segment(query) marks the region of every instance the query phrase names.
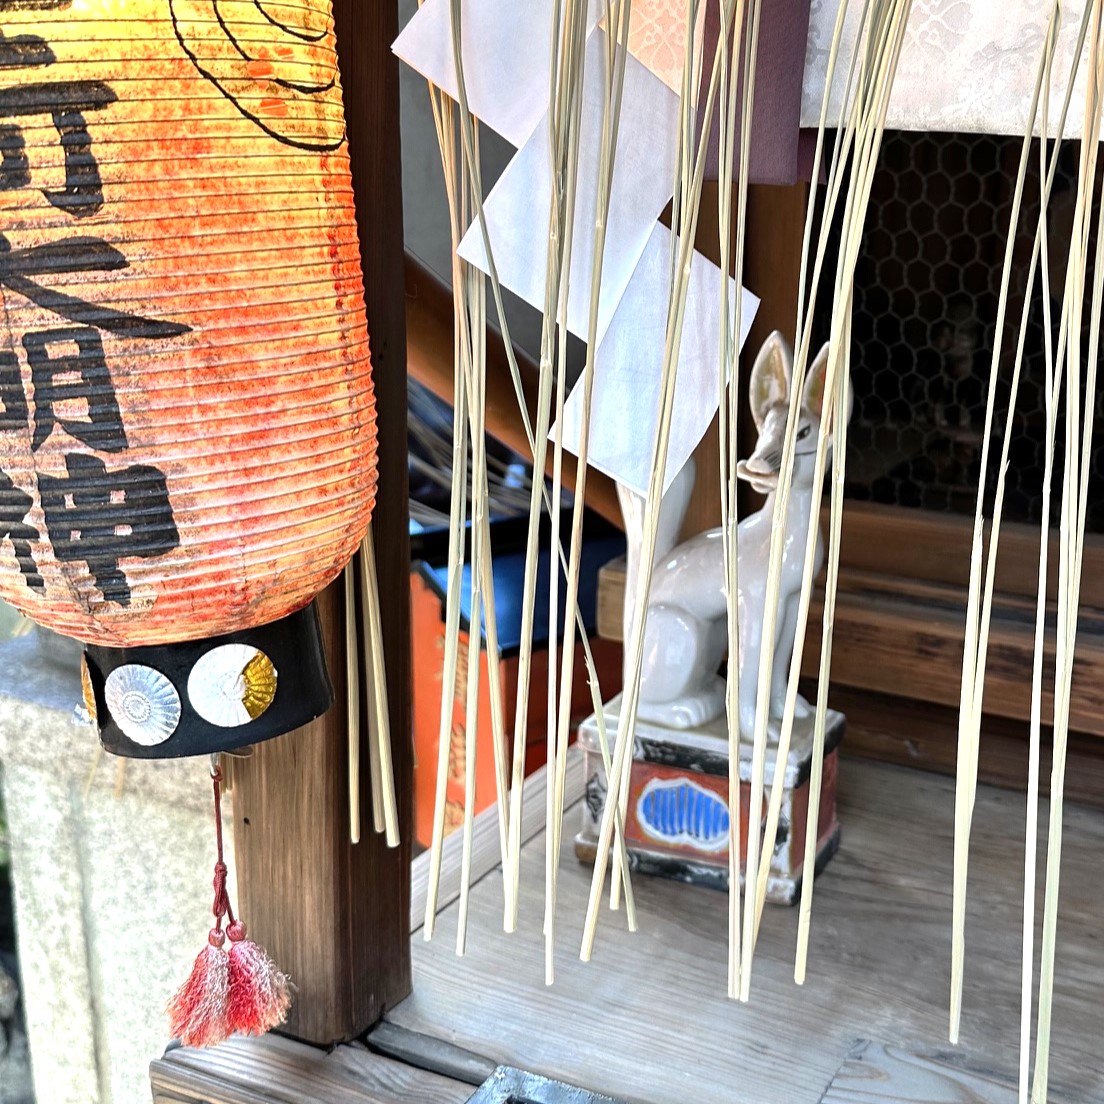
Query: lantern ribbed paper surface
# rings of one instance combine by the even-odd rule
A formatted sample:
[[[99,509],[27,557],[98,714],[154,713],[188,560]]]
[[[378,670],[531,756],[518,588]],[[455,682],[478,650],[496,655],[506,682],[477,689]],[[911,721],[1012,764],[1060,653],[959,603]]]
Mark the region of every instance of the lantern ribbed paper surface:
[[[366,532],[375,492],[375,422],[357,235],[329,0],[11,0],[0,4],[0,596],[50,628],[100,646],[130,648],[235,634],[276,621],[301,608],[342,569]],[[169,717],[179,708],[165,692]]]

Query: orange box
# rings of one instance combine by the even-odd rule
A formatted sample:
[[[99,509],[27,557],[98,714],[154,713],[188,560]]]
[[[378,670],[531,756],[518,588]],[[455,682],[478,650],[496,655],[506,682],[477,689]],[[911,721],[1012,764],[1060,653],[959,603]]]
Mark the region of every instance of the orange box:
[[[415,755],[415,838],[422,847],[430,846],[436,793],[445,642],[444,589],[447,571],[419,562],[411,576],[413,664],[413,720]],[[497,663],[509,762],[517,708],[520,623],[520,576],[524,566],[524,552],[495,557],[496,600],[501,657]],[[538,577],[535,637],[531,669],[524,773],[531,773],[546,762],[548,725],[547,554]],[[609,537],[591,543],[584,554],[579,600],[588,631],[602,694],[607,697],[621,689],[621,644],[598,639],[593,631],[597,568],[623,551],[623,540]],[[446,799],[446,833],[463,822],[466,721],[465,701],[470,635],[467,617],[462,620],[458,661],[452,701]],[[484,641],[481,646],[476,739],[476,814],[493,804],[496,794],[489,663]],[[594,709],[581,646],[576,646],[572,699],[572,728]],[[468,612],[467,570],[465,566],[464,613]]]

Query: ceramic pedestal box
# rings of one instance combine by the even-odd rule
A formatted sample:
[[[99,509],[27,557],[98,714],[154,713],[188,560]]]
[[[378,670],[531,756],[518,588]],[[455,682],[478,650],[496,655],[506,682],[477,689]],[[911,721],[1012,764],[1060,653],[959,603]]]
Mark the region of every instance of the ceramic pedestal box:
[[[724,717],[694,730],[679,730],[644,721],[637,721],[625,828],[632,870],[719,888],[728,887],[728,742]],[[776,845],[769,868],[767,901],[792,905],[799,899],[806,841],[812,742],[812,720],[796,723],[791,749],[785,765],[784,790]],[[592,715],[580,725],[579,742],[584,752],[587,784],[582,827],[575,840],[576,855],[583,861],[594,862],[607,787],[596,718]],[[845,726],[843,715],[829,711],[817,836],[817,873],[838,849],[840,834],[836,803],[839,749]],[[742,871],[745,867],[753,749],[745,743],[740,748]],[[611,743],[616,738],[620,695],[604,707],[606,731]],[[768,748],[762,816],[765,821],[774,770],[774,749]]]

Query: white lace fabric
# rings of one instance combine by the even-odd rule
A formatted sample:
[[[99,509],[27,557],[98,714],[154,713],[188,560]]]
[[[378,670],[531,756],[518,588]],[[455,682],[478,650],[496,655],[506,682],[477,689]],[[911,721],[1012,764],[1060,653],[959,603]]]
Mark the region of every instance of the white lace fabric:
[[[886,124],[889,129],[1023,135],[1052,6],[1051,0],[914,0]],[[838,0],[813,0],[803,88],[802,126],[814,127],[818,124]],[[1081,15],[1081,4],[1063,0],[1061,31],[1054,61],[1050,119],[1057,117],[1073,60]],[[862,4],[851,2],[828,118],[829,126],[838,121],[847,64],[855,43]],[[1067,120],[1066,137],[1081,134],[1084,75],[1083,64]],[[1053,120],[1047,129],[1053,134]]]

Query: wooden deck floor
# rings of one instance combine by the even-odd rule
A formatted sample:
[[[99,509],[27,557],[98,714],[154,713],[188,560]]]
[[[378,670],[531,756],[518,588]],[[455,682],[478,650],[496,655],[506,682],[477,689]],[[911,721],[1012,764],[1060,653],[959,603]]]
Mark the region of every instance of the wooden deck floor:
[[[791,982],[797,912],[772,908],[766,918],[756,959],[752,1002],[745,1006],[726,999],[726,899],[722,894],[639,876],[635,883],[641,931],[627,934],[620,914],[604,913],[593,963],[581,964],[576,953],[590,872],[575,860],[568,824],[560,878],[556,985],[544,986],[542,929],[544,836],[537,829],[543,802],[538,778],[527,818],[521,931],[510,937],[501,932],[502,893],[493,820],[477,824],[476,867],[484,872],[472,891],[468,954],[455,957],[457,841],[450,838],[437,936],[427,944],[419,931],[427,856],[414,867],[414,995],[389,1015],[392,1022],[461,1046],[495,1062],[515,1065],[644,1104],[1013,1104],[1018,1034],[1019,911],[1024,803],[1019,794],[983,787],[978,793],[971,874],[963,1046],[951,1049],[946,1040],[949,977],[953,780],[899,768],[845,760],[841,774],[842,848],[817,885],[809,976],[803,989]],[[272,1036],[264,1040],[236,1040],[210,1053],[176,1050],[154,1064],[155,1100],[161,1104],[199,1101],[232,1104],[388,1104],[466,1100],[472,1088],[371,1054],[359,1045],[324,1053]],[[1100,1104],[1104,1088],[1104,812],[1073,806],[1067,810],[1051,1104]],[[572,765],[572,792],[579,793],[582,780],[577,760]]]
[[[151,1064],[152,1104],[460,1104],[471,1096],[472,1087],[371,1054],[362,1044],[349,1044],[328,1052],[273,1035],[259,1039],[236,1037],[218,1047],[207,1050],[177,1048]]]
[[[576,861],[566,832],[559,890],[556,984],[544,986],[541,931],[544,837],[537,833],[525,847],[522,928],[512,937],[501,933],[502,890],[499,872],[488,873],[472,891],[469,949],[464,959],[454,955],[455,902],[442,911],[436,936],[429,944],[414,934],[415,993],[390,1017],[397,1023],[449,1040],[498,1061],[518,1065],[644,1104],[816,1104],[823,1100],[896,1100],[869,1088],[854,1096],[835,1079],[860,1039],[915,1053],[952,1052],[947,1043],[953,805],[953,781],[939,776],[847,760],[841,773],[842,850],[817,883],[808,982],[800,989],[791,981],[797,912],[773,908],[766,917],[756,958],[752,1002],[745,1006],[726,999],[726,897],[711,891],[640,877],[634,882],[642,930],[628,934],[620,914],[604,913],[593,962],[580,963],[577,949],[590,872]],[[1024,800],[1013,793],[983,787],[977,801],[971,874],[963,1046],[949,1056],[950,1067],[979,1071],[989,1085],[1013,1084],[1017,1063],[1020,907]],[[1104,1101],[1104,814],[1075,806],[1067,809],[1052,1073],[1052,1101],[1077,1104]],[[992,1095],[948,1095],[946,1100],[989,1100]]]

